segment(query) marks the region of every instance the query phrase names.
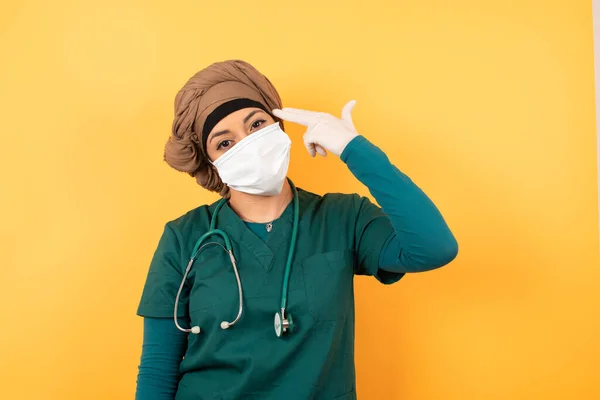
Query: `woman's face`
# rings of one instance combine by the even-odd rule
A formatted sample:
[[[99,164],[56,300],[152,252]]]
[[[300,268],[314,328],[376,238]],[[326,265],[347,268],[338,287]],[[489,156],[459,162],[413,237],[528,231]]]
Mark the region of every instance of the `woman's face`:
[[[237,143],[249,135],[269,125],[275,123],[275,120],[268,114],[259,108],[244,108],[230,114],[218,122],[211,131],[207,137],[206,150],[211,162],[213,162]]]

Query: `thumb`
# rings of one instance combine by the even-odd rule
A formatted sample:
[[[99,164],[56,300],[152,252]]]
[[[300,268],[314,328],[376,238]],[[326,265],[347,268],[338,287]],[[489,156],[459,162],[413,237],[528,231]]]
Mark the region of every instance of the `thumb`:
[[[351,100],[343,107],[342,114],[342,119],[347,122],[354,126],[352,119],[352,115],[351,114],[353,109],[356,104],[356,100]]]

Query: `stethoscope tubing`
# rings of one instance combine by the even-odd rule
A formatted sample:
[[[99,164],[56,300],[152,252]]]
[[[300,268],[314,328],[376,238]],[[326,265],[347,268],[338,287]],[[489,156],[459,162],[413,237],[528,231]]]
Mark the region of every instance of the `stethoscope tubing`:
[[[241,280],[234,255],[231,242],[227,234],[223,231],[216,228],[217,215],[228,200],[222,199],[217,205],[213,214],[209,230],[199,238],[195,244],[189,261],[176,296],[174,307],[174,319],[176,327],[182,331],[196,334],[200,333],[200,326],[194,326],[190,329],[183,328],[179,325],[177,316],[179,300],[188,275],[201,250],[205,247],[211,244],[219,245],[228,253],[236,279],[238,290],[239,303],[238,312],[235,319],[231,322],[223,321],[220,326],[224,330],[234,325],[241,319],[243,312],[243,290]],[[293,260],[297,240],[299,219],[299,202],[297,190],[291,181],[289,182],[293,192],[293,224],[292,233],[284,274],[280,306],[281,316],[282,321],[286,319],[285,314],[287,306],[287,300],[291,267]],[[216,242],[204,243],[207,239],[214,235],[219,235],[223,240],[226,245]]]

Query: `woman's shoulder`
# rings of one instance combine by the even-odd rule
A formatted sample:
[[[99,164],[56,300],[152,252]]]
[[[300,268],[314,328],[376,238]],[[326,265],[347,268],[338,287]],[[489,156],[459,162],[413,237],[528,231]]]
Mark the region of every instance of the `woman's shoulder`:
[[[209,227],[211,215],[218,202],[218,200],[210,204],[204,204],[194,208],[175,218],[167,221],[166,225],[177,232],[185,233],[191,230],[195,230]]]
[[[323,194],[318,194],[298,188],[299,199],[305,208],[334,209],[340,212],[342,212],[347,209],[353,209],[361,202],[362,198],[359,194],[355,193],[327,192]]]

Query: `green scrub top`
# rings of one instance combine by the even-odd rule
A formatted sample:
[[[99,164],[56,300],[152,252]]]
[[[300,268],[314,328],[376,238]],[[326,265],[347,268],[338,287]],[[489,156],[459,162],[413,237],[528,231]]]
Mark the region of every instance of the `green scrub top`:
[[[220,328],[221,321],[232,321],[237,314],[239,303],[236,279],[227,255],[220,246],[211,245],[203,249],[190,272],[180,298],[178,313],[181,325],[187,327],[198,325],[203,330],[199,335],[189,334],[187,350],[180,366],[181,377],[175,400],[212,399],[356,399],[354,355],[354,304],[353,275],[369,275],[386,284],[398,281],[404,274],[383,271],[378,268],[380,252],[393,232],[392,224],[382,210],[367,199],[358,195],[332,194],[320,196],[298,188],[300,212],[297,245],[290,275],[287,314],[293,316],[295,331],[278,339],[273,328],[274,314],[279,311],[283,277],[292,232],[293,206],[289,205],[263,241],[226,204],[217,216],[217,228],[225,231],[231,239],[243,288],[244,312],[237,324],[225,331]],[[215,205],[202,206],[167,224],[151,263],[137,314],[146,317],[172,317],[175,298],[195,242],[208,230]],[[223,242],[216,234],[209,242]]]

